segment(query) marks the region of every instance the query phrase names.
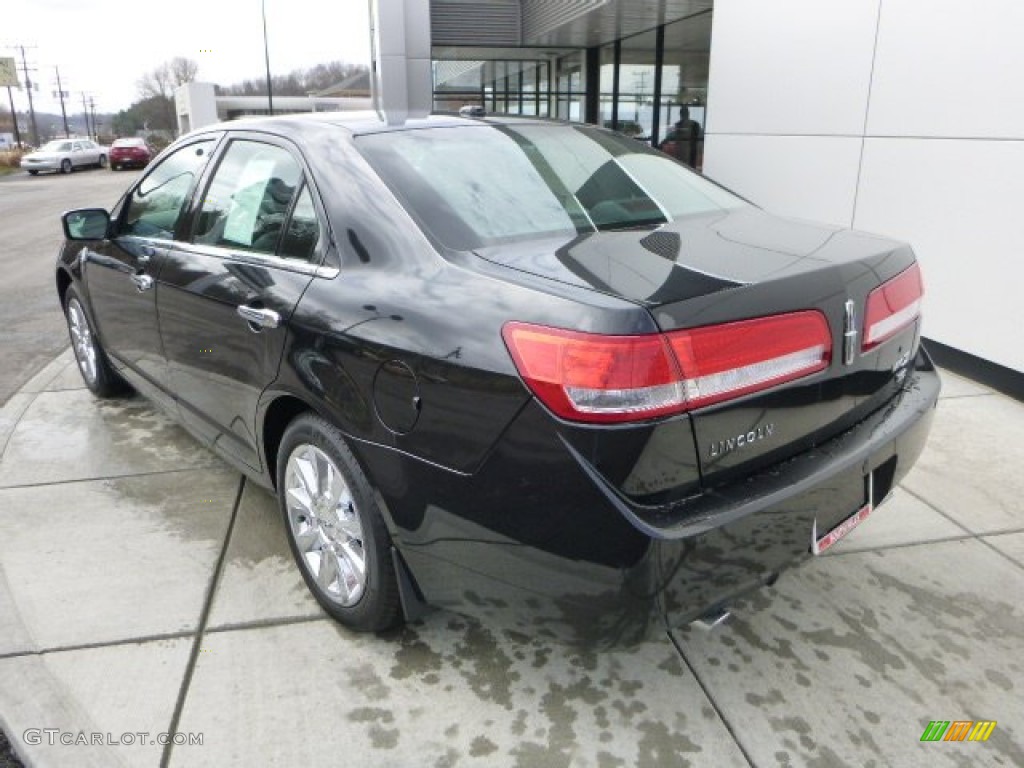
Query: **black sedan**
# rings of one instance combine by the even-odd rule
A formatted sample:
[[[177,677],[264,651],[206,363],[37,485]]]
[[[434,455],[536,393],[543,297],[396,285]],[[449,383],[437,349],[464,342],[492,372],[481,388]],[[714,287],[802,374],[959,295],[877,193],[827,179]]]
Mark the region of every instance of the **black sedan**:
[[[923,450],[940,383],[920,340],[921,273],[910,247],[877,236],[773,217],[649,147],[599,128],[530,119],[434,116],[393,126],[374,115],[334,114],[247,120],[201,129],[171,145],[111,210],[87,209],[66,213],[56,284],[84,381],[101,398],[135,387],[249,477],[276,492],[293,554],[311,593],[332,616],[356,630],[384,629],[433,605],[512,620],[526,631],[622,640],[723,611],[736,596],[773,581],[782,570],[827,549],[883,501]]]

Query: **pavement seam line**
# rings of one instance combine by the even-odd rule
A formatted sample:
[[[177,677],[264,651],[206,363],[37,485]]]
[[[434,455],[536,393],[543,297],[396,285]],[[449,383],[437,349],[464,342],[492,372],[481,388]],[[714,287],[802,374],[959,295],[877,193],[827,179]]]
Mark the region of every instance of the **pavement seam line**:
[[[750,768],[756,768],[756,763],[740,740],[736,731],[716,701],[709,688],[688,659],[681,646],[678,642],[671,629],[666,631],[670,642],[689,671],[694,678],[717,715],[746,761]]]
[[[195,633],[192,647],[167,733],[172,735],[164,746],[159,768],[168,768],[173,751],[173,734],[176,734],[194,673],[216,592],[225,568],[226,560],[246,482],[244,474],[239,480],[239,485],[221,550],[213,573],[210,580],[210,584],[200,617],[199,624]]]
[[[994,552],[1010,562],[1014,565],[1024,570],[1024,564],[998,548],[986,539],[990,536],[1003,535],[1007,534],[1020,533],[1024,531],[1008,531],[1006,532],[999,532],[976,537],[980,543],[986,546]]]
[[[1024,532],[1024,529],[1014,529],[999,531],[993,531],[982,533],[978,533],[971,531],[965,526],[938,508],[916,493],[900,484],[900,488],[926,505],[948,520],[956,525],[969,534],[969,537],[974,539],[1014,565],[1020,568],[1024,569],[1024,565],[1009,555],[1003,552],[985,540],[985,537],[996,535],[1010,534]]]
[[[76,651],[100,649],[128,645],[135,645],[160,641],[180,639],[193,636],[194,632],[189,630],[165,633],[89,643],[84,643],[65,646],[54,646],[30,650],[0,653],[0,660]]]
[[[901,483],[898,488],[916,499],[940,515],[972,537],[976,537],[979,535],[972,531],[963,524],[936,506],[916,492]]]
[[[172,474],[176,473],[223,469],[223,467],[215,464],[209,465],[198,465],[166,470],[156,470],[145,472],[137,472],[127,471],[123,474],[103,476],[79,478],[4,486],[0,486],[0,492],[8,490],[27,489],[49,486],[55,486],[78,483],[86,483],[127,479],[137,477],[148,477]]]
[[[289,626],[320,621],[331,621],[330,617],[326,614],[314,616],[297,616],[261,619],[248,622],[237,622],[225,624],[217,627],[211,627],[206,630],[206,634],[214,634]]]

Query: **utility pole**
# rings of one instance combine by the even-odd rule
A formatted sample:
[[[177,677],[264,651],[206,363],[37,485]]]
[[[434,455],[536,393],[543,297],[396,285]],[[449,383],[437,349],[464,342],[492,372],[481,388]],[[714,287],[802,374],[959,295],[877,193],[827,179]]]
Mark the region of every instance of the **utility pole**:
[[[12,120],[15,140],[16,144],[20,148],[22,143],[20,132],[18,125],[18,118],[15,110],[12,93],[11,86],[7,86]]]
[[[269,50],[267,32],[265,6],[265,0],[261,0],[265,57],[266,77],[268,92],[268,100],[269,114],[274,115],[272,88],[272,82],[270,70],[269,55]]]
[[[34,67],[31,71],[27,64],[24,45],[20,45],[16,48],[20,49],[22,58],[22,70],[24,75],[26,90],[28,96],[30,117],[34,146],[39,147],[39,136],[34,109],[32,94],[32,85],[29,72],[34,70]]]
[[[92,133],[89,121],[89,115],[85,92],[80,92],[82,103],[83,118],[84,118],[87,135],[88,138],[92,139]]]
[[[70,138],[70,133],[65,106],[65,93],[62,87],[59,71],[59,67],[55,66],[56,79],[57,83],[58,93],[60,100],[64,127],[66,138]]]
[[[99,135],[95,112],[95,105],[94,100],[91,95],[89,99],[92,122],[94,137],[98,144],[99,140]]]

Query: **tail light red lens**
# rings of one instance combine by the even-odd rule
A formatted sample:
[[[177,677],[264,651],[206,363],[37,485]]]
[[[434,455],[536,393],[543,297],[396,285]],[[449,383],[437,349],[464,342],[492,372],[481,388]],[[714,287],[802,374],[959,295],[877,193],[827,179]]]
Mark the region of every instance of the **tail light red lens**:
[[[688,407],[692,409],[769,388],[825,369],[831,360],[831,335],[824,315],[816,311],[799,312],[674,332],[667,335],[684,376],[684,384]]]
[[[637,336],[610,336],[511,322],[503,328],[503,337],[521,376],[536,396],[557,415],[570,420],[599,423],[636,421],[685,411],[762,390],[822,370],[830,362],[831,340],[827,322],[820,312],[808,311],[668,333]]]
[[[503,337],[521,375],[534,394],[557,415],[567,419],[595,422],[619,422],[653,417],[679,411],[680,401],[677,371],[664,337],[660,335],[632,336],[611,336],[583,333],[510,321],[503,329]]]
[[[923,281],[919,265],[916,263],[877,288],[869,294],[866,304],[862,350],[867,351],[881,344],[915,321],[920,316],[923,293]]]

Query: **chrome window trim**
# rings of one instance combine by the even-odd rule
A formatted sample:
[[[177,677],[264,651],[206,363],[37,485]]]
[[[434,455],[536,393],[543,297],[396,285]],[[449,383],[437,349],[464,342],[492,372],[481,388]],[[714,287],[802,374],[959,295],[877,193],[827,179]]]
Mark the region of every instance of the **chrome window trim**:
[[[281,257],[271,254],[244,252],[222,247],[195,243],[187,243],[177,242],[172,245],[176,250],[204,255],[228,261],[256,266],[262,266],[331,280],[341,272],[337,267],[322,265]]]

